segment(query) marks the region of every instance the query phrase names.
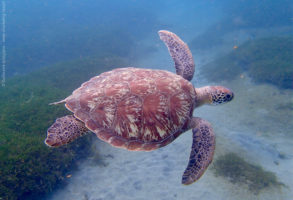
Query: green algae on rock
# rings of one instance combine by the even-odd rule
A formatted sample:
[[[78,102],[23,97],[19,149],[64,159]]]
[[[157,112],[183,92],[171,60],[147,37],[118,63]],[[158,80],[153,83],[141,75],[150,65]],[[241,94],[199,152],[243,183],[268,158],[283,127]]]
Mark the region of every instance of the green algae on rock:
[[[269,83],[285,89],[293,89],[293,50],[293,37],[287,37],[272,37],[249,41],[245,43],[226,56],[219,58],[208,64],[203,67],[203,73],[209,80],[216,81],[227,79],[232,79],[244,72],[247,71],[254,81],[260,83]],[[212,71],[216,73],[209,73]]]
[[[228,153],[221,156],[215,161],[213,169],[216,176],[222,176],[228,179],[230,182],[234,183],[247,184],[250,191],[257,195],[263,190],[272,187],[278,187],[285,186],[284,184],[278,181],[276,176],[274,173],[266,171],[260,166],[255,165],[247,162],[236,154],[234,153]]]
[[[0,169],[0,197],[3,199],[32,199],[49,192],[56,187],[57,183],[64,179],[65,174],[73,168],[78,159],[86,157],[90,152],[90,136],[83,137],[78,141],[67,146],[55,149],[47,147],[43,142],[47,127],[52,123],[57,115],[64,115],[68,113],[66,109],[62,106],[49,106],[48,104],[66,96],[75,88],[83,82],[94,75],[96,75],[113,68],[113,66],[123,66],[123,60],[118,58],[105,59],[103,58],[86,58],[79,60],[59,63],[40,70],[25,76],[14,77],[7,81],[6,87],[0,89]]]

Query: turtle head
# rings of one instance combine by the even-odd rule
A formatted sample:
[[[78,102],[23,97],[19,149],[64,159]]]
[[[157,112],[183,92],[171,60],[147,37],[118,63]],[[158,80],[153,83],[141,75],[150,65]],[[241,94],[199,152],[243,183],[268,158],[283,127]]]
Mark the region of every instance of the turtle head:
[[[234,96],[234,93],[229,89],[222,86],[205,86],[207,87],[198,88],[194,89],[196,90],[197,97],[196,102],[196,107],[200,106],[204,104],[208,104],[215,105],[226,103],[232,100]]]
[[[233,92],[229,89],[222,86],[210,86],[210,92],[211,104],[215,105],[222,104],[228,102],[232,100],[234,96]]]

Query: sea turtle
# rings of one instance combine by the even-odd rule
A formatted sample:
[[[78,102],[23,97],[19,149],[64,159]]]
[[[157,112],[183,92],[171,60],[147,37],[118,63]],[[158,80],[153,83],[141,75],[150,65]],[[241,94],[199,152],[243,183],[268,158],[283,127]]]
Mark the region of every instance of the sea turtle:
[[[63,100],[51,104],[56,104],[65,103],[66,108],[71,111],[74,115],[68,115],[57,119],[53,125],[48,129],[45,143],[49,146],[60,146],[68,143],[87,132],[90,131],[96,134],[98,138],[116,147],[122,148],[133,151],[149,151],[157,149],[170,143],[187,130],[192,129],[193,135],[193,142],[188,165],[182,177],[182,183],[187,185],[192,183],[199,179],[212,161],[215,147],[215,136],[212,128],[209,122],[197,117],[193,117],[193,110],[198,107],[204,104],[220,104],[231,101],[234,95],[232,91],[222,86],[209,86],[198,88],[194,88],[190,81],[193,77],[195,67],[191,52],[188,47],[178,36],[171,32],[164,30],[158,32],[161,40],[165,43],[174,61],[177,75],[167,71],[161,70],[134,68],[119,68],[101,74],[92,78],[88,81],[84,83],[69,96]]]

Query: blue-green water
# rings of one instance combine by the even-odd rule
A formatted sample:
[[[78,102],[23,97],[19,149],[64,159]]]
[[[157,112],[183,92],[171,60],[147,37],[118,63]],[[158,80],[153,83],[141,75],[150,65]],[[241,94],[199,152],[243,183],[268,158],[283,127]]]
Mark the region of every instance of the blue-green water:
[[[5,87],[0,87],[0,199],[106,199],[140,199],[232,199],[291,199],[293,195],[293,133],[293,57],[292,28],[293,19],[292,2],[288,0],[277,1],[227,0],[223,1],[135,0],[116,1],[102,0],[72,1],[2,0],[1,17],[2,21],[1,82],[5,81]],[[214,160],[205,173],[198,181],[188,186],[181,185],[181,177],[188,161],[192,139],[190,130],[165,147],[151,152],[132,152],[115,148],[93,136],[88,135],[64,147],[55,149],[47,147],[43,142],[46,136],[46,131],[56,118],[69,113],[63,106],[49,106],[48,103],[63,99],[89,78],[114,68],[131,66],[135,67],[168,70],[175,73],[174,65],[166,48],[156,33],[161,29],[173,31],[188,44],[192,52],[196,68],[195,75],[191,82],[196,87],[208,85],[223,85],[234,90],[235,97],[233,101],[221,106],[205,106],[195,110],[193,115],[208,120],[213,126],[217,139]]]

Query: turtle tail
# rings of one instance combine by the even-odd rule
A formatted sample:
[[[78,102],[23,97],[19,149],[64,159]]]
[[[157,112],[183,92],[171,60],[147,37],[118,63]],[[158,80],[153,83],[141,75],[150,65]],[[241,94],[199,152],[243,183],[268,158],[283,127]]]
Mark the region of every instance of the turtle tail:
[[[63,99],[63,100],[51,103],[48,104],[50,105],[54,105],[64,103],[66,103],[66,99]]]

